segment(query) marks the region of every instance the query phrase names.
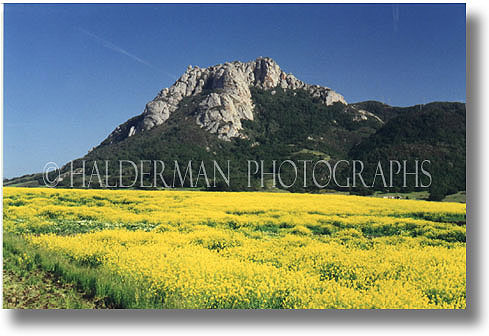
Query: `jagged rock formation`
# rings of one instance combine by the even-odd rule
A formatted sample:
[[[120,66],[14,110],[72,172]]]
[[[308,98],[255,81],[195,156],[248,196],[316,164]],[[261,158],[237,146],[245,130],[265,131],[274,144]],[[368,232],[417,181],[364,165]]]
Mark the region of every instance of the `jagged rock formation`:
[[[331,105],[336,102],[347,104],[343,96],[328,88],[304,83],[292,75],[284,73],[272,58],[261,57],[256,60],[244,63],[238,61],[202,68],[189,66],[184,74],[169,88],[165,88],[151,101],[147,104],[143,113],[116,128],[107,138],[106,143],[111,143],[122,140],[135,134],[149,130],[164,123],[177,108],[184,97],[195,96],[206,92],[198,106],[196,123],[208,131],[225,140],[242,136],[239,132],[242,128],[241,119],[253,120],[253,103],[250,91],[250,85],[263,89],[272,89],[278,87],[291,90],[303,89],[326,104]]]

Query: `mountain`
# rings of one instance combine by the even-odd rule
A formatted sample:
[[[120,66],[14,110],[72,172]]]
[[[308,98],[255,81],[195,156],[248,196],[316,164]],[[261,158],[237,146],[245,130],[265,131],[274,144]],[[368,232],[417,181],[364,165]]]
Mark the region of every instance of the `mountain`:
[[[253,112],[254,106],[250,88],[271,89],[278,87],[288,90],[302,89],[321,100],[327,106],[331,105],[336,102],[347,103],[342,96],[328,88],[306,84],[293,76],[282,71],[275,61],[269,58],[260,57],[254,61],[243,63],[237,61],[204,68],[189,66],[184,74],[169,88],[164,89],[151,101],[147,104],[142,114],[117,127],[103,143],[110,144],[121,141],[135,134],[150,130],[167,121],[172,113],[176,111],[185,97],[199,97],[194,115],[195,121],[199,126],[225,140],[241,136],[242,120],[253,120],[254,116]]]
[[[457,103],[437,102],[409,107],[394,107],[375,101],[370,101],[348,104],[343,96],[329,88],[308,84],[281,70],[277,63],[269,58],[261,57],[251,62],[231,62],[204,68],[189,66],[183,75],[169,88],[164,89],[151,101],[147,103],[142,114],[135,116],[119,126],[99,145],[82,158],[73,161],[74,168],[81,170],[83,160],[100,163],[101,168],[106,160],[113,162],[120,160],[163,160],[167,162],[231,161],[231,186],[218,188],[236,190],[260,190],[259,178],[254,176],[248,188],[246,160],[264,161],[264,168],[269,172],[273,167],[272,161],[328,159],[333,163],[343,160],[361,160],[366,163],[365,172],[375,174],[376,161],[430,159],[437,174],[433,174],[433,189],[439,193],[446,193],[465,189],[465,104]],[[4,184],[36,185],[42,182],[42,175],[35,175],[4,181]],[[109,185],[117,184],[118,167],[107,167]],[[315,191],[319,189],[310,183],[305,187],[299,183],[288,189],[292,191]],[[70,181],[65,177],[71,167],[68,163],[61,170],[63,179],[59,181],[59,186],[69,186]],[[417,190],[412,186],[405,188],[386,188],[376,184],[376,189],[388,191],[408,191]],[[151,182],[156,172],[148,170],[148,175],[143,178]],[[165,171],[161,176],[170,180],[174,171]],[[347,169],[338,174],[344,178],[352,172]],[[284,173],[284,178],[292,179],[290,172]],[[311,179],[311,167],[305,171]],[[75,184],[80,182],[81,176],[77,176]],[[302,181],[303,171],[297,179]]]
[[[399,110],[396,116],[390,120],[374,134],[364,139],[350,149],[349,157],[361,160],[372,170],[375,162],[399,158],[410,161],[421,158],[429,158],[432,162],[431,173],[433,177],[433,185],[431,189],[431,197],[440,198],[445,195],[466,189],[466,116],[465,103],[435,102]],[[388,113],[390,112],[388,106],[381,109]]]

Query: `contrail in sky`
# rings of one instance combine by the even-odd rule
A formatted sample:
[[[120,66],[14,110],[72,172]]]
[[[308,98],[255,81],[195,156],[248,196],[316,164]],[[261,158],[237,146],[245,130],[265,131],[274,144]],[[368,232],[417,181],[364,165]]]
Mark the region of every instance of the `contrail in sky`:
[[[99,36],[93,33],[82,28],[76,28],[80,31],[94,40],[101,43],[103,47],[111,50],[126,56],[136,61],[137,62],[152,68],[159,71],[162,71],[147,61],[131,53],[126,50]],[[174,75],[163,71],[166,75],[174,79],[177,77]]]
[[[398,30],[398,26],[400,18],[399,17],[399,4],[394,4],[393,3],[392,8],[393,27],[393,28],[396,33]]]

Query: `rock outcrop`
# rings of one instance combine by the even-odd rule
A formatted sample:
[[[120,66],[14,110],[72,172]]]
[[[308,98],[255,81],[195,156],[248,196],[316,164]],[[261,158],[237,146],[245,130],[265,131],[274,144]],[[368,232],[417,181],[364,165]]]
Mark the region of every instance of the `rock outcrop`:
[[[241,136],[240,131],[242,127],[241,120],[253,120],[253,103],[250,91],[251,86],[267,90],[279,87],[285,89],[304,89],[327,105],[331,105],[336,102],[347,104],[343,96],[328,88],[304,83],[292,75],[283,72],[275,61],[270,58],[261,57],[253,61],[244,63],[238,61],[202,68],[189,66],[184,74],[169,88],[164,89],[151,101],[146,106],[144,111],[141,115],[130,120],[113,131],[107,140],[111,143],[151,129],[164,123],[178,107],[180,102],[184,97],[200,95],[205,92],[198,106],[196,119],[196,123],[210,132],[217,134],[219,138],[226,140]]]

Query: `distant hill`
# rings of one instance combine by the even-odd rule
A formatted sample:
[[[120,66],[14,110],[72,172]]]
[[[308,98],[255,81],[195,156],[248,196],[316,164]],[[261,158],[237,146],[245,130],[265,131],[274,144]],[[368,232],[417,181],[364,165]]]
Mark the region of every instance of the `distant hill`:
[[[459,103],[435,102],[428,104],[415,106],[402,109],[374,134],[364,139],[352,147],[349,153],[350,157],[373,163],[380,160],[399,159],[411,160],[429,158],[432,162],[432,171],[433,181],[431,190],[435,195],[431,196],[437,199],[447,194],[452,194],[466,189],[466,115],[465,104]]]

